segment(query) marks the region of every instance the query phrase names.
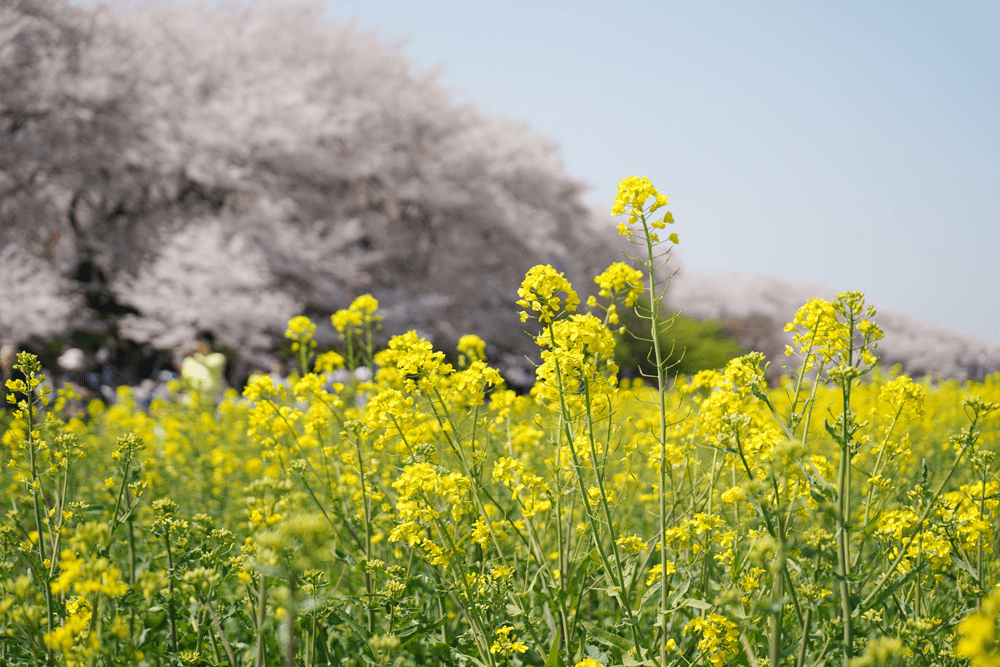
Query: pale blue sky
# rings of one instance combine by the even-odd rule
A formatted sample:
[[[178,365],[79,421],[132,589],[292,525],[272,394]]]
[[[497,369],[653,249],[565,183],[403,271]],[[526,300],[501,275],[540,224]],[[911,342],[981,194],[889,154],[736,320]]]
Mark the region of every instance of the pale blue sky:
[[[610,206],[620,178],[644,174],[671,198],[684,266],[702,270],[760,273],[866,292],[869,302],[1000,343],[1000,39],[1000,2],[660,2],[405,0],[330,0],[327,15],[339,19],[357,16],[359,26],[405,42],[404,50],[419,68],[443,66],[442,82],[457,90],[458,98],[527,123],[559,142],[567,172],[593,185],[589,199]]]
[[[698,1],[494,0],[327,0],[327,14],[333,19],[357,18],[359,27],[399,41],[419,71],[440,65],[443,83],[456,91],[456,99],[524,122],[558,142],[567,172],[593,185],[588,199],[610,207],[618,182],[627,175],[647,175],[671,200],[684,266],[705,271],[755,273],[866,292],[868,302],[1000,343],[1000,38],[1000,2],[841,1]]]

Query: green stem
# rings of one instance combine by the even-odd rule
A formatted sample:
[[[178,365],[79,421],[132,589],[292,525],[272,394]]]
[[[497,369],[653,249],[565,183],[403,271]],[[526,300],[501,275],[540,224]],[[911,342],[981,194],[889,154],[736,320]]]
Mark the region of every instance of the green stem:
[[[371,557],[371,505],[365,482],[364,456],[360,447],[359,438],[354,438],[359,461],[359,477],[361,485],[363,505],[365,516],[365,533],[364,554],[366,563],[365,572],[365,584],[367,596],[366,602],[367,618],[367,627],[369,635],[373,635],[375,622],[374,612],[371,606],[374,593],[373,583],[370,571],[367,565],[368,561]]]
[[[655,263],[656,259],[652,241],[649,236],[650,228],[644,212],[639,212],[644,229],[647,255],[645,262],[640,262],[647,270],[650,301],[650,333],[653,345],[657,376],[657,397],[660,428],[659,439],[659,481],[658,492],[659,514],[659,545],[661,568],[663,568],[657,623],[662,629],[659,653],[661,667],[666,666],[667,646],[666,620],[669,602],[667,595],[666,577],[667,549],[666,545],[667,515],[666,484],[669,476],[670,484],[673,488],[673,477],[668,465],[666,447],[667,426],[666,413],[666,377],[659,336],[659,309],[660,299],[656,289]]]
[[[850,487],[852,423],[850,409],[851,387],[854,378],[846,375],[843,376],[842,396],[842,423],[838,477],[838,506],[836,518],[838,567],[840,602],[843,621],[844,667],[848,667],[853,655],[853,619],[851,599],[851,589],[849,580],[851,569],[849,546],[850,537],[849,526],[850,502]],[[855,324],[853,307],[848,311],[847,366],[853,369],[853,339]]]
[[[796,659],[795,667],[803,667],[807,649],[809,642],[808,643],[812,611],[812,609],[806,609],[801,635],[799,650]]]
[[[226,637],[218,617],[213,607],[209,598],[206,602],[206,606],[213,620],[213,624],[227,655],[229,662],[232,667],[236,667],[237,665],[232,649]]]
[[[174,607],[174,588],[173,584],[174,578],[174,569],[169,537],[169,526],[165,535],[165,542],[167,554],[168,568],[168,613],[171,641],[171,648],[175,654],[178,650],[177,646],[176,621]]]
[[[31,473],[33,509],[37,538],[37,551],[39,559],[39,567],[45,572],[46,551],[44,544],[44,539],[41,501],[40,496],[41,480],[38,472],[36,452],[37,443],[34,434],[35,430],[34,409],[35,401],[31,394],[32,389],[30,384],[33,379],[34,373],[24,372],[28,383],[27,392],[27,413],[28,445]],[[47,616],[47,629],[50,634],[53,630],[53,622],[54,614],[52,596],[48,582],[45,580],[43,587],[46,602]],[[46,663],[52,663],[52,650],[46,644]],[[55,565],[50,560],[50,568]]]
[[[256,629],[256,648],[255,667],[264,667],[264,642],[263,627],[265,618],[266,588],[265,577],[263,573],[259,574],[260,580],[258,590]]]
[[[641,639],[631,610],[624,600],[625,587],[622,579],[616,582],[605,548],[601,541],[599,527],[595,518],[589,507],[588,495],[579,457],[573,442],[573,435],[569,427],[570,417],[564,393],[564,383],[562,378],[561,365],[556,357],[555,362],[556,376],[559,396],[561,420],[563,425],[562,432],[565,436],[573,459],[573,467],[584,504],[583,510],[587,517],[591,530],[593,543],[598,552],[607,579],[618,587],[620,593],[615,597],[628,620],[633,636],[634,643],[637,649],[642,646]],[[553,323],[550,322],[548,328],[549,336],[553,350],[557,349]]]
[[[287,619],[287,637],[286,656],[285,667],[295,667],[296,641],[295,625],[296,615],[296,573],[294,569],[290,567],[289,580],[289,599],[288,608],[286,611]]]

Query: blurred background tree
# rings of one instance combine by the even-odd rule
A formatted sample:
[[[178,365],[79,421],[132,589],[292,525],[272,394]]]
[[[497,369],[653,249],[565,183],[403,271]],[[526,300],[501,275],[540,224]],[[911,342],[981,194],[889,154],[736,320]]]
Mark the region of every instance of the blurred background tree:
[[[336,341],[327,316],[367,291],[383,303],[386,333],[416,329],[442,348],[453,347],[461,334],[474,333],[491,342],[491,356],[524,366],[523,356],[533,351],[516,314],[515,292],[528,267],[550,262],[581,286],[618,256],[611,225],[600,231],[582,197],[587,186],[564,173],[555,143],[522,125],[455,103],[434,72],[414,72],[398,46],[323,17],[324,3],[237,2],[224,6],[160,3],[73,5],[66,0],[1,0],[0,5],[0,249],[23,258],[0,272],[2,282],[23,283],[25,257],[32,256],[46,306],[33,309],[12,305],[0,313],[0,335],[14,342],[76,331],[160,349],[189,345],[198,330],[208,330],[238,357],[232,371],[245,377],[254,366],[268,367],[289,315],[304,313],[315,318],[321,345]]]

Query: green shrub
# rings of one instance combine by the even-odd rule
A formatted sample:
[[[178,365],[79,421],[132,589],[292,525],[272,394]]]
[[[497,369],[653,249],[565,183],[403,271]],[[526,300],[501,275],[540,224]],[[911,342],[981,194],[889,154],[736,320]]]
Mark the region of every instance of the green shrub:
[[[661,349],[668,353],[669,372],[674,375],[692,375],[702,370],[722,368],[732,359],[742,356],[749,351],[741,347],[733,337],[726,333],[718,322],[710,320],[699,321],[681,313],[668,310],[661,310],[659,337]],[[623,333],[616,333],[616,363],[628,374],[651,376],[655,377],[656,373],[652,342],[649,330],[649,321],[642,316],[649,311],[649,297],[643,297],[634,308],[623,308],[619,314],[620,324],[627,330]]]

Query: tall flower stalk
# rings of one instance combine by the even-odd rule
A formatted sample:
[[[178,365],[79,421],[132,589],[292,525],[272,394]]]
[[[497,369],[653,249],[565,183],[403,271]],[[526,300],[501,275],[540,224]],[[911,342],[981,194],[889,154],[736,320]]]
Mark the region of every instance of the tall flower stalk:
[[[674,221],[672,214],[667,210],[658,221],[653,214],[668,204],[668,197],[659,193],[648,178],[631,176],[621,181],[612,210],[613,215],[629,214],[628,224],[620,223],[618,227],[619,234],[626,237],[644,249],[645,255],[636,259],[646,274],[646,285],[650,306],[648,312],[641,315],[648,319],[656,370],[657,401],[659,417],[659,481],[658,494],[659,516],[659,547],[661,564],[668,563],[666,533],[668,525],[667,487],[673,488],[672,469],[667,457],[667,435],[668,427],[666,397],[668,386],[666,357],[660,343],[662,323],[660,319],[660,306],[668,279],[657,279],[657,270],[665,267],[670,257],[670,248],[662,252],[658,250],[659,232]],[[666,618],[669,606],[667,586],[665,580],[660,587],[660,601],[658,618],[660,665],[667,665],[667,645]],[[672,232],[666,239],[672,244],[678,244],[678,236]],[[641,224],[641,233],[634,232],[632,228],[637,222]]]

